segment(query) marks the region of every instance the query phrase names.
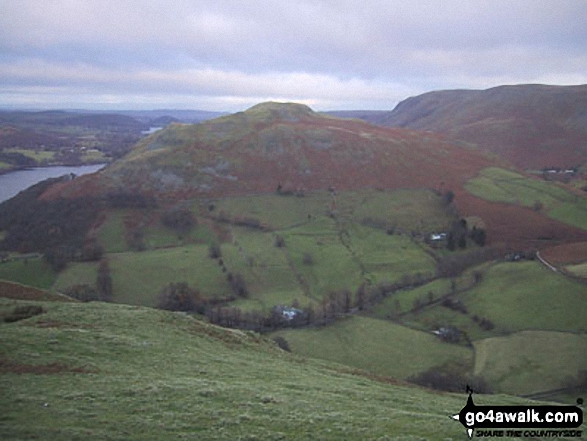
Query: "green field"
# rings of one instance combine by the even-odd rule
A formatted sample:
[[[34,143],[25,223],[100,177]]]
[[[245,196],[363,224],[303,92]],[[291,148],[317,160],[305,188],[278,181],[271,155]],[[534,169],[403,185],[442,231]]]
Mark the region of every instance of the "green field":
[[[271,226],[276,229],[283,229],[308,222],[308,215],[315,216],[322,216],[327,213],[331,199],[327,191],[311,193],[304,197],[282,196],[275,194],[243,197],[225,198],[214,201],[215,209],[213,214],[223,212],[233,217],[256,219],[262,223]]]
[[[46,162],[53,160],[56,152],[50,151],[41,151],[25,149],[6,149],[5,152],[10,153],[18,153],[28,157],[34,159],[37,163]]]
[[[432,329],[450,324],[464,331],[474,340],[497,335],[503,335],[523,330],[587,331],[587,307],[585,285],[548,270],[535,260],[515,263],[500,263],[493,265],[484,272],[482,282],[470,290],[457,294],[456,298],[463,302],[468,311],[466,315],[452,310],[439,304],[425,308],[420,312],[402,317],[405,322],[416,326],[420,325],[427,329]],[[475,315],[492,321],[496,327],[491,330],[484,330],[472,319]]]
[[[0,280],[5,280],[12,281],[42,289],[49,289],[53,284],[57,275],[43,259],[38,257],[27,259],[21,259],[0,263]]]
[[[587,331],[587,303],[585,286],[564,277],[549,270],[536,261],[503,264],[494,265],[486,274],[482,283],[464,296],[464,301],[473,314],[490,318],[500,332],[509,332],[532,329],[541,330],[576,331]]]
[[[430,293],[432,293],[432,298],[437,299],[451,293],[451,281],[448,279],[438,279],[422,286],[412,289],[405,289],[385,298],[383,301],[373,307],[370,313],[373,317],[380,318],[395,318],[400,314],[404,314],[413,309],[416,302],[426,302],[430,300]]]
[[[587,263],[583,263],[581,264],[567,266],[566,269],[568,271],[572,274],[578,276],[578,277],[587,278]]]
[[[384,282],[396,282],[404,275],[418,273],[432,275],[435,271],[435,260],[407,236],[401,235],[389,235],[381,230],[354,225],[348,230],[348,243],[353,250],[358,260],[362,262],[364,268],[371,282],[375,283]]]
[[[245,309],[267,309],[276,305],[297,303],[302,306],[319,301],[330,292],[347,289],[353,292],[363,283],[396,282],[407,274],[431,275],[435,269],[435,262],[424,250],[422,245],[401,234],[387,235],[384,228],[362,226],[348,214],[330,217],[325,214],[331,196],[325,192],[301,197],[273,195],[223,199],[213,202],[215,208],[209,217],[199,216],[197,225],[187,234],[179,235],[161,224],[158,213],[144,210],[109,210],[95,234],[111,260],[115,301],[152,306],[159,291],[166,284],[179,281],[188,282],[207,296],[226,297],[232,293],[225,279],[228,272],[243,275],[251,294],[248,299],[240,299],[233,305]],[[430,192],[411,191],[386,193],[373,190],[351,194],[357,204],[370,198],[387,196],[406,203],[409,194],[423,198],[432,207],[429,214],[444,212],[436,204],[437,196]],[[131,234],[129,225],[141,225],[145,252],[131,252],[128,247],[128,238]],[[85,275],[70,269],[55,287],[62,290],[68,284],[87,283]],[[226,273],[221,272],[222,267],[207,256],[207,245],[221,243],[222,255]],[[255,219],[263,224],[282,228],[274,231],[236,225],[243,219]],[[228,218],[230,222],[214,220],[219,213]],[[275,247],[277,236],[284,239],[283,247]],[[209,205],[203,205],[198,212],[209,212]]]
[[[234,246],[222,246],[223,258],[228,268],[234,273],[240,273],[244,275],[252,298],[245,304],[239,303],[249,309],[268,309],[273,306],[282,304],[291,305],[296,299],[303,307],[313,300],[306,295],[297,278],[295,269],[288,260],[288,256],[284,248],[279,248],[274,245],[274,235],[240,227],[232,227],[231,234],[234,239]]]
[[[126,231],[124,223],[124,219],[128,214],[126,210],[107,211],[106,219],[102,224],[97,231],[97,237],[107,253],[115,253],[127,251],[128,249],[126,237]]]
[[[420,189],[391,191],[367,190],[344,192],[339,195],[337,201],[339,209],[342,213],[348,212],[352,220],[358,224],[370,219],[378,222],[407,231],[431,232],[445,230],[454,219],[447,212],[439,196],[429,190]]]
[[[157,296],[165,285],[174,282],[186,282],[207,296],[214,297],[224,297],[229,291],[229,285],[216,262],[208,257],[208,247],[204,245],[191,245],[187,246],[142,252],[129,252],[112,254],[109,259],[114,289],[114,301],[122,303],[155,306]]]
[[[491,383],[496,391],[512,394],[529,394],[568,387],[576,385],[581,371],[586,371],[587,359],[587,334],[580,334],[546,331],[522,331],[505,337],[493,337],[475,342],[475,374],[483,376]]]
[[[490,201],[509,203],[536,209],[545,212],[549,217],[580,228],[587,229],[587,199],[571,193],[554,183],[544,181],[537,179],[526,177],[520,174],[500,168],[491,167],[482,170],[479,176],[470,180],[465,187],[471,194]]]
[[[410,440],[465,439],[464,427],[447,417],[458,412],[465,404],[466,395],[431,392],[418,387],[375,381],[360,372],[340,365],[308,359],[281,351],[271,342],[252,333],[226,330],[202,323],[183,314],[95,302],[88,304],[42,303],[48,313],[15,323],[0,323],[0,351],[3,361],[0,377],[0,406],[2,439],[6,440],[29,439],[58,440],[69,439],[140,440],[214,439],[225,440],[247,439],[272,440],[280,439],[321,440],[358,439],[401,439]],[[506,396],[479,396],[475,397],[476,404],[522,404],[530,401]],[[0,315],[14,308],[13,302],[0,299]]]
[[[328,191],[311,192],[302,197],[273,194],[256,196],[225,198],[214,201],[215,209],[213,213],[224,213],[234,218],[244,218],[255,219],[276,229],[285,229],[311,222],[316,217],[324,216],[333,211],[340,220],[347,222],[358,223],[369,222],[381,225],[382,230],[387,226],[400,228],[406,231],[418,230],[427,232],[446,229],[452,219],[441,202],[441,198],[429,190],[407,190],[387,191],[371,189],[342,192],[333,197]]]
[[[67,290],[67,288],[77,284],[86,284],[95,287],[97,278],[98,262],[76,262],[68,264],[67,268],[59,273],[56,280],[52,286],[52,290],[63,293]]]
[[[296,329],[276,332],[287,340],[293,352],[305,356],[333,361],[388,377],[404,379],[410,376],[450,362],[472,367],[473,359],[472,351],[466,347],[445,343],[430,333],[414,330],[388,321],[364,317],[355,316],[337,321],[333,324],[323,328],[314,328]]]

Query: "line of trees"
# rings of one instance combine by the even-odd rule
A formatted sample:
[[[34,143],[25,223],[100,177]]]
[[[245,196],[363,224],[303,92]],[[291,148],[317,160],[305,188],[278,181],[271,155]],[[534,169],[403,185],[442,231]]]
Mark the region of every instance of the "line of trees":
[[[384,298],[401,289],[412,288],[426,283],[431,279],[420,274],[406,275],[398,282],[378,285],[373,287],[362,285],[353,293],[349,290],[332,291],[325,295],[319,304],[301,307],[295,302],[289,310],[294,314],[284,314],[284,310],[289,308],[279,306],[266,311],[244,311],[237,307],[227,306],[229,302],[250,296],[244,278],[239,274],[227,273],[227,279],[231,285],[234,294],[229,297],[220,299],[212,299],[208,298],[189,286],[184,282],[167,285],[161,292],[158,299],[158,306],[163,309],[181,311],[196,312],[206,316],[211,323],[226,327],[266,332],[286,327],[319,326],[327,325],[337,319],[359,311],[367,309],[378,303]]]

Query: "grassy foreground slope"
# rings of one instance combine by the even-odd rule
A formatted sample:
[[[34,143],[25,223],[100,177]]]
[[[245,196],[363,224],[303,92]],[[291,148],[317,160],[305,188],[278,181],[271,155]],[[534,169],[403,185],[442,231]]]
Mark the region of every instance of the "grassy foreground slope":
[[[378,382],[343,366],[306,359],[283,352],[272,343],[254,334],[217,328],[184,315],[140,307],[95,303],[34,303],[43,305],[47,313],[13,323],[0,323],[0,416],[0,429],[3,439],[154,439],[159,440],[188,438],[209,439],[375,439],[400,436],[404,439],[464,439],[463,427],[447,417],[461,409],[465,403],[464,395],[434,393],[398,383]],[[477,397],[477,403],[514,404],[523,400],[504,396]],[[0,314],[5,315],[15,307],[15,301],[0,299]]]

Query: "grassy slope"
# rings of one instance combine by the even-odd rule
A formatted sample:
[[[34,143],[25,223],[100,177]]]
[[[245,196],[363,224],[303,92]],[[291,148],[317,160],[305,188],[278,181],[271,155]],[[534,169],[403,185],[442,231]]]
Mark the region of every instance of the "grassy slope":
[[[429,190],[419,189],[411,190],[381,191],[370,189],[342,192],[336,196],[336,206],[339,215],[349,221],[360,223],[367,218],[383,223],[383,225],[396,226],[409,231],[417,227],[429,231],[445,229],[452,220],[446,213],[439,197]],[[333,206],[333,198],[326,190],[307,193],[305,197],[281,196],[274,194],[219,199],[215,204],[218,212],[222,211],[235,216],[258,219],[263,223],[278,229],[282,229],[308,223],[308,216],[324,216]]]
[[[251,295],[249,299],[237,301],[234,305],[246,309],[265,309],[278,304],[291,304],[296,300],[302,305],[320,300],[332,290],[348,289],[354,292],[364,282],[398,281],[405,273],[430,273],[434,271],[434,260],[406,236],[385,234],[384,227],[391,224],[404,231],[411,226],[433,229],[449,223],[449,218],[437,195],[427,190],[406,190],[391,192],[364,190],[355,192],[344,192],[338,195],[339,209],[334,219],[326,215],[333,199],[328,192],[310,193],[304,197],[268,195],[226,198],[213,201],[212,218],[220,213],[232,220],[255,219],[275,230],[265,231],[218,222],[201,216],[197,227],[183,238],[161,225],[156,213],[145,210],[110,210],[95,234],[110,257],[116,302],[153,306],[158,293],[165,284],[185,280],[206,295],[226,298],[232,294],[221,267],[207,256],[207,244],[222,241],[222,259],[229,272],[243,274]],[[72,263],[59,277],[53,288],[61,290],[76,283],[87,283],[91,277],[84,265]],[[142,225],[146,250],[139,253],[129,251],[127,243],[130,225]],[[273,245],[277,235],[285,237],[285,247],[279,249]],[[367,217],[382,228],[365,227],[359,224]],[[306,254],[311,255],[313,261],[310,265],[303,261]],[[208,213],[209,202],[196,209]],[[421,217],[434,220],[420,222]]]
[[[432,334],[407,328],[388,321],[356,316],[338,321],[324,328],[311,328],[282,331],[277,333],[285,338],[294,352],[307,356],[331,360],[379,374],[396,378],[406,378],[412,375],[449,362],[472,366],[472,351],[465,347],[444,343]]]
[[[3,439],[83,439],[174,440],[189,437],[201,439],[378,439],[385,437],[408,439],[462,439],[465,435],[462,426],[447,417],[461,409],[465,403],[465,395],[431,393],[415,387],[375,382],[344,367],[290,355],[252,334],[225,330],[204,324],[184,315],[128,306],[101,304],[51,304],[43,304],[48,313],[13,324],[0,324],[0,353],[3,361],[0,372],[0,425]],[[525,401],[505,396],[478,397],[477,404],[513,404]],[[0,311],[12,308],[13,304],[0,299]],[[78,367],[87,373],[71,372]]]
[[[504,337],[496,337],[482,340],[475,343],[475,374],[484,376],[493,385],[496,390],[517,394],[525,394],[567,387],[576,379],[580,371],[584,370],[587,363],[587,335],[547,331],[523,331]]]
[[[482,170],[479,176],[470,180],[465,186],[466,190],[474,195],[487,200],[512,204],[518,204],[531,209],[538,200],[542,205],[542,209],[549,217],[580,228],[587,229],[587,200],[572,194],[552,183],[526,177],[515,172],[493,167]]]

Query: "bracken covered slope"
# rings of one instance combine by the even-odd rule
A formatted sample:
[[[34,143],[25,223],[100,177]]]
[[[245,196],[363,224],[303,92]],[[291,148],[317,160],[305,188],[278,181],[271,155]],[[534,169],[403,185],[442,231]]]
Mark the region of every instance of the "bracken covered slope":
[[[452,90],[431,92],[404,100],[391,112],[373,121],[381,125],[439,132],[455,138],[478,144],[482,149],[496,153],[520,167],[537,168],[556,166],[561,167],[573,167],[587,162],[587,85],[572,86],[516,85],[495,87],[487,90]]]

